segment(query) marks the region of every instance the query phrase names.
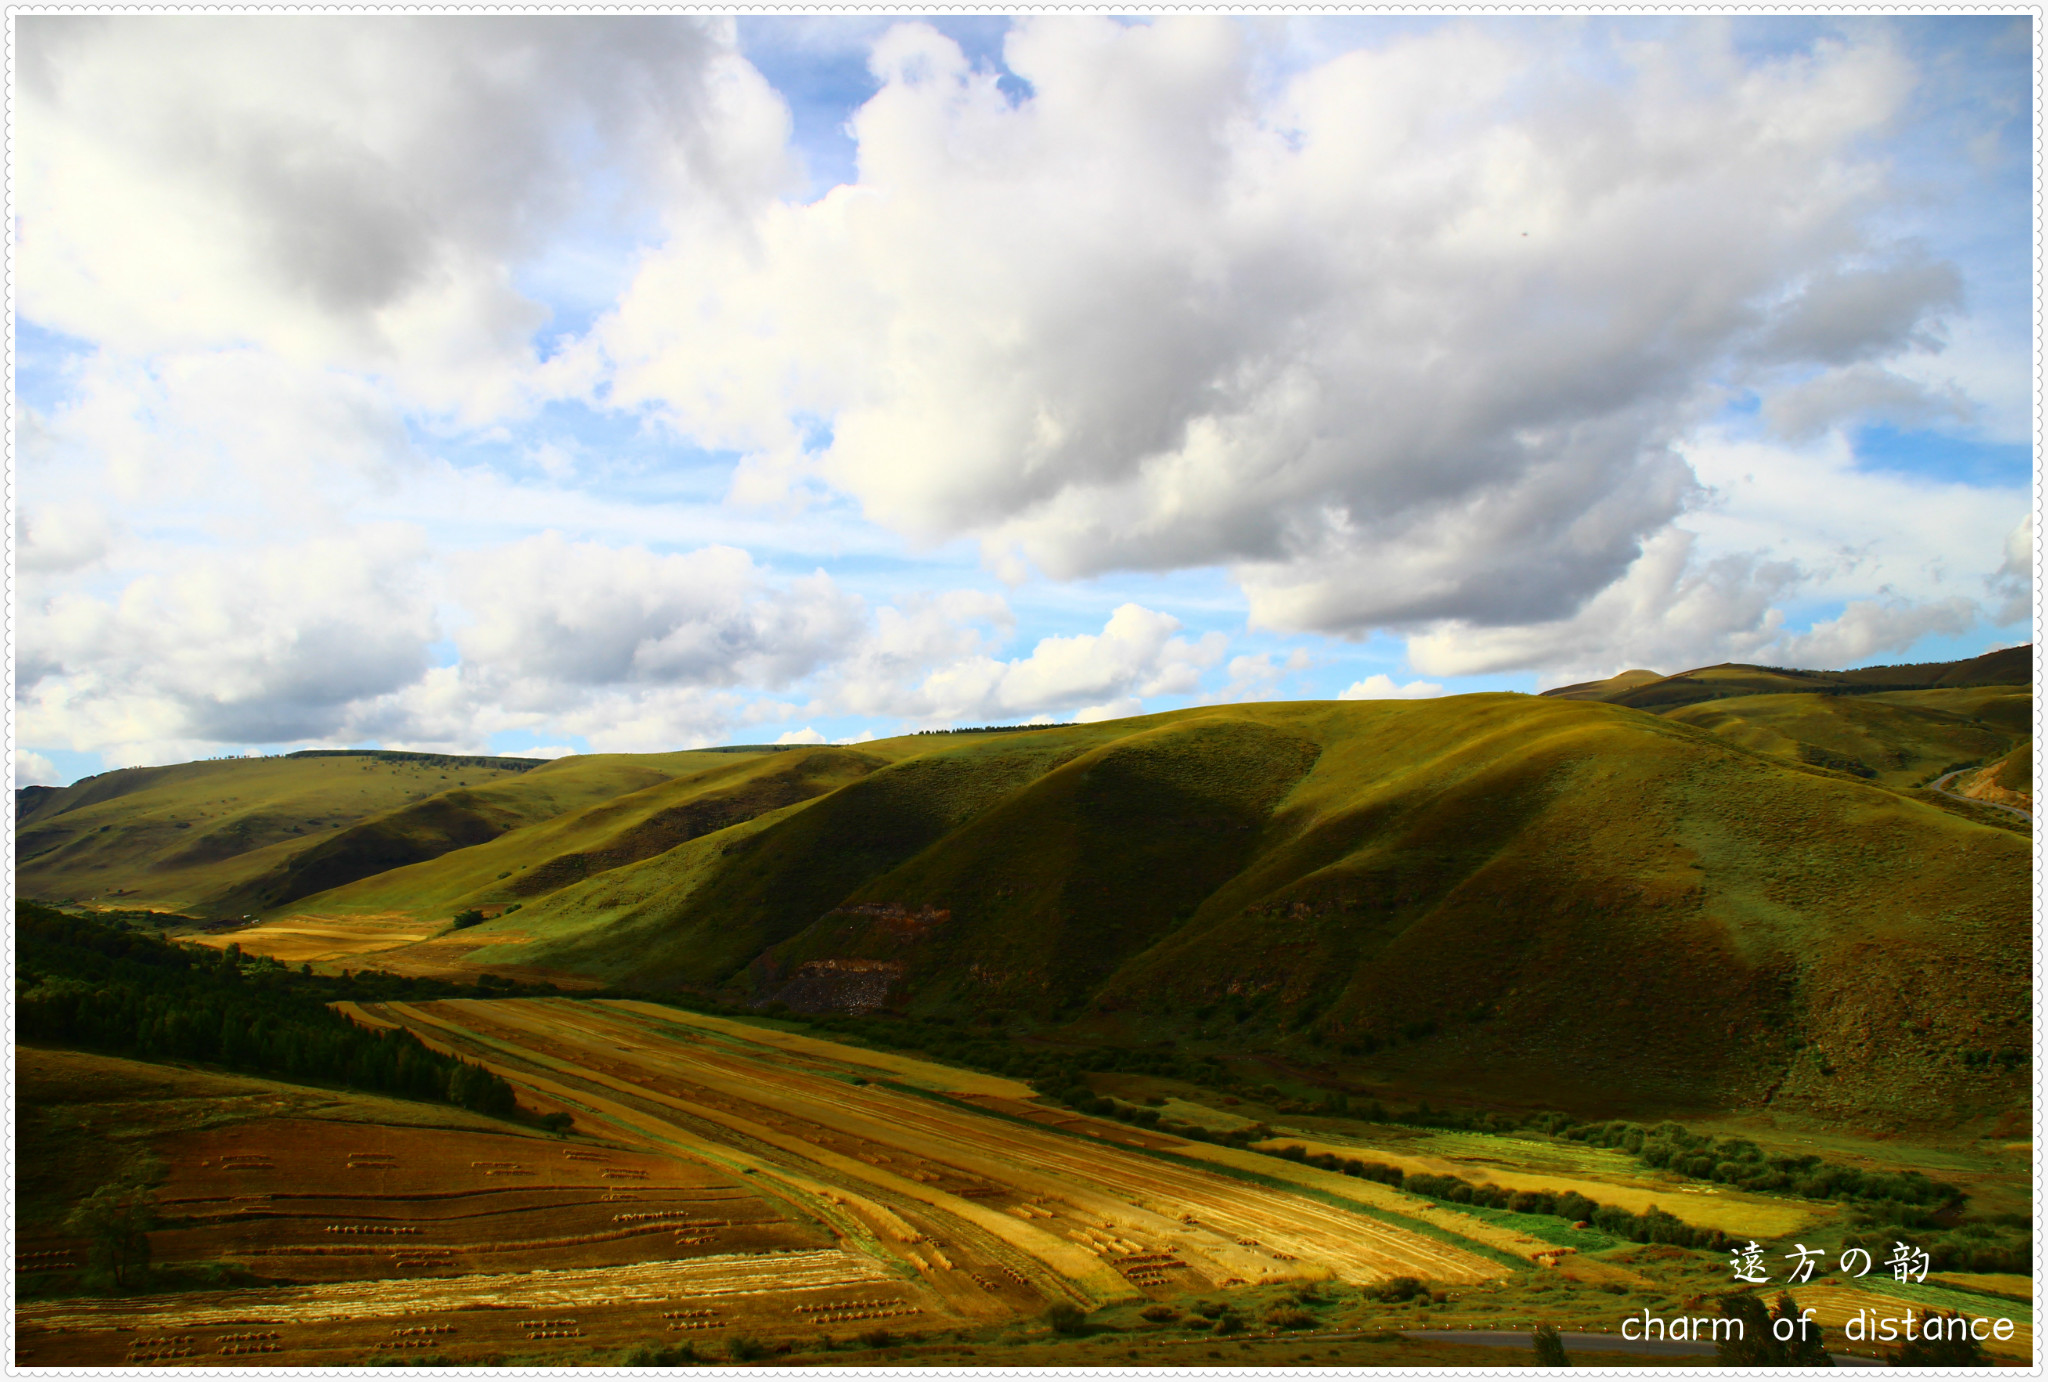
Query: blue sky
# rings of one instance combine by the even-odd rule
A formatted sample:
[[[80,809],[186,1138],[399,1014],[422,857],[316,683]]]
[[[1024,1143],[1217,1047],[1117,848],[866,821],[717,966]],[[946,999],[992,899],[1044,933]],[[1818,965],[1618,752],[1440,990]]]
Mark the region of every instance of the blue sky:
[[[1641,665],[1668,672],[1725,660],[1828,667],[1970,656],[2031,637],[2031,45],[2025,18],[1782,18],[330,17],[25,18],[18,112],[16,780],[62,782],[111,766],[339,744],[547,754],[868,737],[954,724],[1112,717],[1224,700],[1531,691]]]

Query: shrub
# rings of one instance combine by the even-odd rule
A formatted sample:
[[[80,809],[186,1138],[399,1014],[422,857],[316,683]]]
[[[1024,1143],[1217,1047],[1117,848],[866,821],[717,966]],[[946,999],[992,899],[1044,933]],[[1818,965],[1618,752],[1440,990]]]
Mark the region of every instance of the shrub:
[[[1268,1310],[1265,1320],[1269,1327],[1280,1329],[1296,1329],[1312,1327],[1316,1324],[1315,1317],[1305,1311],[1298,1308],[1285,1306],[1277,1306]]]
[[[1141,1318],[1156,1323],[1164,1323],[1176,1320],[1180,1317],[1180,1312],[1173,1307],[1163,1304],[1153,1304],[1140,1311]]]
[[[1217,1321],[1215,1327],[1217,1333],[1225,1335],[1234,1334],[1243,1330],[1245,1326],[1243,1317],[1233,1312],[1226,1312]]]
[[[745,1335],[736,1335],[727,1342],[727,1350],[730,1357],[734,1362],[751,1362],[765,1356],[768,1350],[765,1345]]]
[[[672,1367],[693,1365],[701,1361],[693,1343],[686,1341],[670,1347],[663,1347],[652,1343],[639,1346],[628,1353],[623,1360],[623,1365],[631,1367]]]
[[[484,914],[479,909],[468,909],[456,914],[452,919],[452,924],[455,929],[463,929],[481,924],[485,919]]]
[[[1554,1326],[1545,1323],[1534,1329],[1533,1342],[1536,1365],[1548,1367],[1568,1367],[1572,1365]]]
[[[1046,1311],[1045,1319],[1054,1332],[1063,1335],[1079,1335],[1086,1332],[1086,1317],[1078,1307],[1066,1302],[1057,1302]]]
[[[1369,1288],[1367,1294],[1373,1299],[1388,1303],[1399,1303],[1428,1294],[1427,1289],[1420,1280],[1411,1276],[1396,1276],[1374,1288]]]
[[[894,1336],[886,1329],[877,1327],[863,1332],[857,1336],[857,1340],[862,1346],[872,1349],[881,1349],[891,1347],[895,1341]]]
[[[1211,1320],[1217,1319],[1225,1314],[1229,1307],[1223,1302],[1204,1302],[1196,1305],[1195,1310],[1198,1315]]]

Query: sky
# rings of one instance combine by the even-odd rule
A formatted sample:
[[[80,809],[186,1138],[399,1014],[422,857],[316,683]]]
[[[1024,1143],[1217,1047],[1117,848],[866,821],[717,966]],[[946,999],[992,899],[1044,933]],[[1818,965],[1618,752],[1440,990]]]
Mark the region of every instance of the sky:
[[[18,17],[15,100],[15,781],[61,785],[106,769],[328,745],[547,756],[744,743],[845,742],[954,725],[1095,720],[1222,702],[1533,692],[1638,667],[1669,673],[1725,661],[1822,668],[1962,658],[2031,638],[2033,42],[2026,17],[987,17],[120,14]]]

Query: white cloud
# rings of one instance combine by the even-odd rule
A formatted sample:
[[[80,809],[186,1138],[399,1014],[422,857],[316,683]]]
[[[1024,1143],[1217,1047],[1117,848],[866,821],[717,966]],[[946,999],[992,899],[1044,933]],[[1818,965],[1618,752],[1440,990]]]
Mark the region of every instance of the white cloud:
[[[250,551],[191,556],[173,573],[140,575],[109,598],[68,590],[22,608],[15,680],[21,738],[31,742],[149,757],[224,742],[267,743],[320,738],[345,732],[353,706],[408,686],[424,672],[434,624],[419,534],[404,528],[369,528],[344,539],[322,539]]]
[[[467,672],[504,684],[509,703],[543,706],[569,688],[633,684],[779,688],[799,679],[851,646],[865,622],[861,603],[822,573],[786,582],[773,581],[743,550],[721,546],[661,557],[639,548],[572,542],[552,533],[455,559],[456,583],[475,622],[455,635]]]
[[[1001,661],[984,650],[994,642],[963,623],[940,622],[932,605],[907,615],[884,609],[874,644],[852,656],[823,695],[827,703],[850,712],[894,716],[924,726],[976,723],[1069,711],[1106,718],[1136,713],[1143,697],[1192,693],[1203,671],[1220,661],[1228,641],[1214,632],[1192,641],[1177,637],[1179,619],[1129,602],[1114,610],[1100,633],[1043,638],[1027,656]],[[956,597],[955,610],[990,617],[993,609],[974,609],[973,597]]]
[[[484,416],[515,403],[545,308],[518,291],[512,269],[545,262],[556,237],[571,228],[601,233],[662,202],[737,208],[790,183],[784,105],[734,50],[730,21],[685,17],[210,15],[29,16],[17,29],[16,204],[22,214],[16,284],[25,317],[130,354],[253,343],[288,358],[386,372],[402,393],[429,406]]]
[[[1814,624],[1807,632],[1782,638],[1773,647],[1773,662],[1802,667],[1839,668],[1871,658],[1880,653],[1899,653],[1930,633],[1954,635],[1968,631],[1978,621],[1978,609],[1973,601],[1957,597],[1930,604],[1871,600],[1851,601],[1839,617]]]
[[[615,370],[614,400],[652,405],[699,442],[751,452],[734,493],[759,500],[821,482],[857,497],[871,517],[922,542],[971,535],[1005,576],[1235,565],[1258,626],[1356,634],[1375,626],[1547,624],[1623,577],[1651,538],[1698,496],[1674,445],[1731,383],[1762,386],[1934,349],[1956,297],[1955,270],[1870,230],[1890,195],[1883,164],[1862,149],[1907,100],[1916,74],[1877,28],[1762,61],[1738,57],[1721,26],[1689,26],[1660,44],[1630,44],[1605,27],[1447,25],[1330,59],[1266,94],[1232,23],[1180,17],[1139,24],[1061,15],[1020,21],[1004,52],[1032,95],[1015,101],[928,26],[898,25],[873,50],[882,89],[855,117],[861,179],[810,204],[774,206],[742,237],[682,224],[594,337]],[[830,444],[807,451],[809,419],[830,420]]]
[[[2000,600],[1990,619],[1994,625],[2008,625],[2030,617],[2033,607],[2034,583],[2034,518],[2030,513],[2006,537],[2001,565],[1986,581],[1987,588]]]
[[[1800,632],[1787,629],[1783,598],[1805,586],[1799,568],[1791,562],[1760,560],[1755,554],[1701,555],[1695,534],[1673,528],[1650,542],[1623,580],[1601,592],[1570,618],[1540,624],[1493,628],[1450,623],[1408,640],[1408,661],[1432,675],[1465,676],[1525,668],[1541,668],[1546,685],[1600,679],[1632,666],[1673,673],[1725,661],[1804,667],[1844,667],[1882,653],[1902,651],[1923,635],[1964,633],[1978,620],[1975,602],[1959,597],[1918,602],[1892,593],[1883,599],[1847,601],[1843,613]]]
[[[1967,395],[1951,381],[1937,388],[1870,364],[1858,364],[1830,370],[1772,392],[1762,403],[1762,414],[1779,435],[1793,442],[1808,442],[1830,428],[1854,423],[1883,422],[1908,428],[1939,422],[1973,422],[1976,413]]]
[[[1605,676],[1623,667],[1638,666],[1674,672],[1730,658],[1746,659],[1777,636],[1784,618],[1772,601],[1796,582],[1797,569],[1789,563],[1765,563],[1744,555],[1696,560],[1694,534],[1673,528],[1651,540],[1623,578],[1596,595],[1574,614],[1561,620],[1492,628],[1453,622],[1407,640],[1407,661],[1421,673],[1439,676],[1465,676],[1532,667],[1546,669],[1546,678],[1559,684]]]
[[[807,745],[823,744],[827,742],[825,736],[809,725],[799,730],[784,731],[776,740],[776,744]]]
[[[113,527],[102,507],[85,501],[41,505],[25,505],[17,511],[17,536],[15,548],[15,570],[20,573],[66,573],[93,566],[108,554],[114,539]]]
[[[1097,705],[1085,706],[1073,712],[1072,718],[1075,723],[1094,723],[1131,717],[1141,713],[1142,704],[1136,697],[1124,697]]]
[[[33,785],[60,786],[65,785],[63,777],[48,758],[41,754],[25,750],[16,750],[14,757],[14,786],[18,788]]]
[[[1440,684],[1417,680],[1405,684],[1398,684],[1386,674],[1374,674],[1362,680],[1354,683],[1338,694],[1338,700],[1351,700],[1425,699],[1443,695],[1444,687]]]

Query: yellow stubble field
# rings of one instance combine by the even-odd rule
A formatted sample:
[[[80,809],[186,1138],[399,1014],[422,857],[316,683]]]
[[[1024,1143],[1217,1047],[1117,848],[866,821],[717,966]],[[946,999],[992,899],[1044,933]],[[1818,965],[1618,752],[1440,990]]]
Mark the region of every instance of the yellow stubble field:
[[[876,1054],[809,1038],[795,1044],[760,1029],[643,1005],[525,1000],[390,1005],[373,1011],[570,1105],[596,1124],[618,1117],[607,1106],[630,1105],[698,1145],[718,1144],[761,1174],[885,1208],[925,1237],[907,1245],[851,1222],[830,1197],[812,1209],[943,1286],[962,1273],[1022,1278],[1040,1298],[1091,1304],[1136,1295],[1301,1277],[1369,1282],[1400,1274],[1459,1283],[1501,1275],[1495,1262],[1362,1213],[985,1111],[961,1100],[933,1099],[873,1080]],[[962,1081],[963,1072],[906,1060],[899,1071],[931,1086]],[[992,1088],[957,1091],[1007,1101],[1030,1092],[1012,1082],[965,1075]]]

